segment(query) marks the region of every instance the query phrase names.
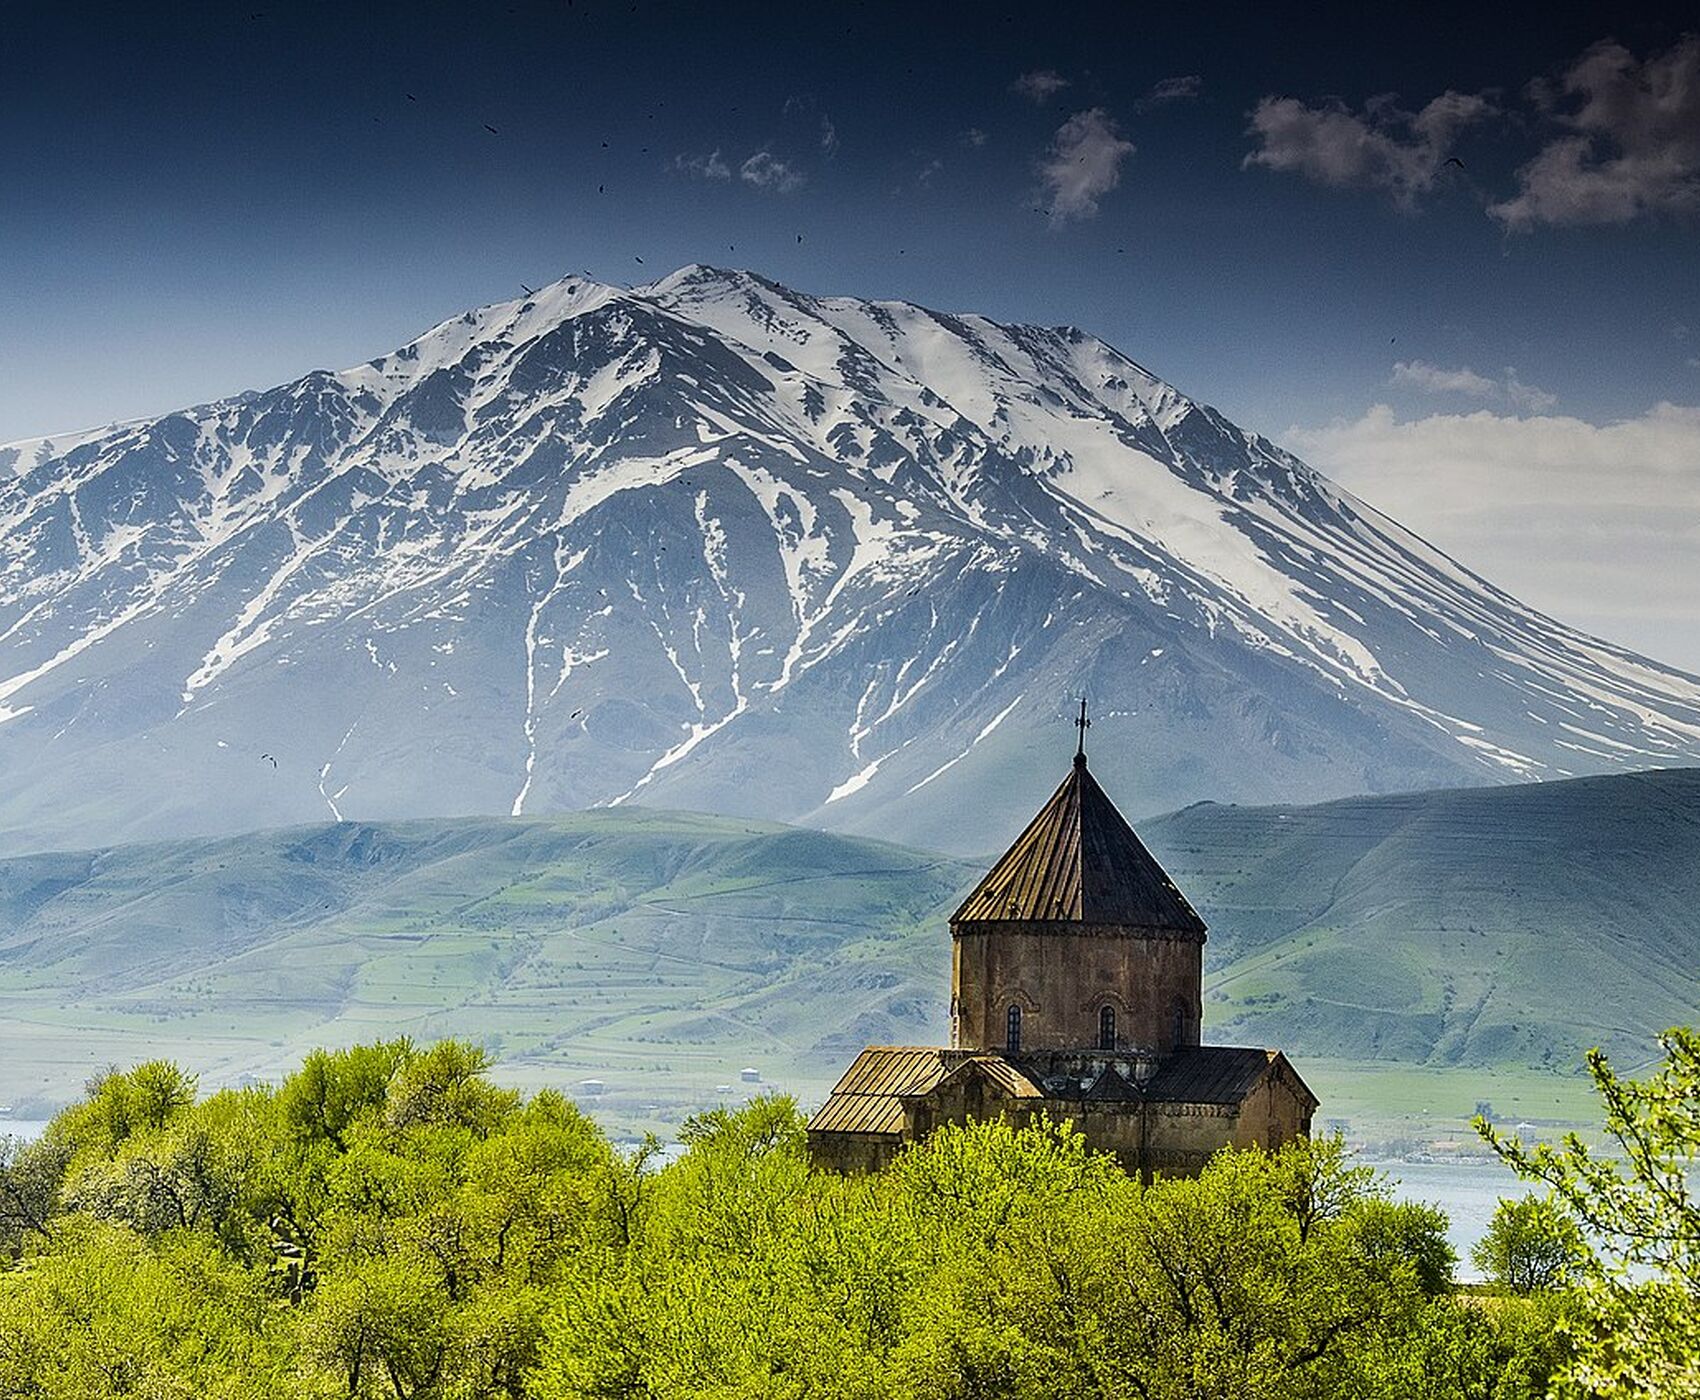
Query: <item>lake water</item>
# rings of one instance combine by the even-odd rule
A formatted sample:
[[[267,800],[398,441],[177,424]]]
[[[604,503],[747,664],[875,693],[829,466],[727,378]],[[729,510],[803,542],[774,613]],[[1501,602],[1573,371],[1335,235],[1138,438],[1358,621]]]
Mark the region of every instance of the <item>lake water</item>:
[[[1445,1212],[1450,1222],[1449,1239],[1459,1258],[1458,1277],[1468,1280],[1479,1277],[1469,1261],[1470,1249],[1484,1236],[1500,1197],[1522,1195],[1528,1190],[1502,1165],[1495,1163],[1459,1163],[1449,1164],[1393,1162],[1372,1164],[1392,1180],[1397,1199],[1435,1205]],[[0,1118],[0,1136],[10,1135],[28,1139],[38,1136],[48,1124],[40,1121]],[[663,1158],[670,1159],[679,1149],[677,1144],[669,1144]]]
[[[1436,1206],[1445,1212],[1449,1221],[1449,1240],[1459,1259],[1457,1277],[1463,1280],[1477,1280],[1481,1276],[1470,1262],[1470,1249],[1484,1237],[1500,1198],[1525,1195],[1533,1188],[1519,1181],[1507,1168],[1497,1162],[1444,1164],[1395,1162],[1373,1164],[1393,1181],[1396,1198]]]

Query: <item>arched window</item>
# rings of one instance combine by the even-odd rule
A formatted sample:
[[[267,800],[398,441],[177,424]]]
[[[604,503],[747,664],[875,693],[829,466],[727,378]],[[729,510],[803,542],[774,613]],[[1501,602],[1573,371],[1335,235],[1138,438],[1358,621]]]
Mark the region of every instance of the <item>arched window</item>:
[[[1188,1032],[1190,1018],[1189,1009],[1184,1001],[1176,1001],[1173,1012],[1172,1040],[1173,1046],[1180,1047],[1191,1043]]]
[[[1012,1003],[1008,1008],[1006,1018],[1006,1050],[1010,1053],[1019,1053],[1021,1049],[1022,1013],[1020,1006]]]
[[[1112,1052],[1116,1047],[1116,1019],[1114,1006],[1104,1005],[1099,1012],[1099,1049]]]

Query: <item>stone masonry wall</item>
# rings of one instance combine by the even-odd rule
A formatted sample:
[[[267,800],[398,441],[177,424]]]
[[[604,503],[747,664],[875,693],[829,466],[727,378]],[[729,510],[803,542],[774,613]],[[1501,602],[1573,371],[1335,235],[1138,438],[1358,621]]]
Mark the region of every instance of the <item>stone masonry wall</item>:
[[[1005,1050],[1009,1005],[1022,1007],[1022,1051],[1091,1047],[1099,1044],[1100,1012],[1106,1004],[1114,1009],[1117,1049],[1139,1048],[1163,1055],[1179,1045],[1198,1045],[1201,1020],[1202,942],[1193,939],[1109,926],[1075,925],[1066,933],[1039,926],[962,924],[953,930],[952,1003],[953,1047]]]

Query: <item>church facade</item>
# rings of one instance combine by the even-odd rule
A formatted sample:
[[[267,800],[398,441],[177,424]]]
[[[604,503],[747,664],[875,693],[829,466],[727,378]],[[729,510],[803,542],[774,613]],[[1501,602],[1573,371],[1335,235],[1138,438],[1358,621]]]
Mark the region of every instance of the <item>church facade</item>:
[[[1319,1102],[1279,1050],[1201,1044],[1204,924],[1091,775],[1085,758],[1083,711],[1081,745],[1068,778],[952,917],[951,1046],[866,1048],[807,1126],[810,1154],[819,1165],[842,1171],[875,1170],[939,1125],[1002,1116],[1019,1125],[1040,1115],[1072,1121],[1093,1149],[1114,1154],[1128,1171],[1150,1176],[1196,1172],[1222,1146],[1273,1148],[1307,1133]]]

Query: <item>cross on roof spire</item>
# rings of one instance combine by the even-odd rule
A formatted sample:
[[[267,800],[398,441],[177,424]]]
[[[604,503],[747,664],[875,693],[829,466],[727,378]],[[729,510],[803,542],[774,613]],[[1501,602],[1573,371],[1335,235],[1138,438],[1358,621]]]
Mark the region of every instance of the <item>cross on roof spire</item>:
[[[1075,762],[1077,766],[1084,766],[1086,761],[1085,756],[1085,742],[1086,732],[1090,725],[1090,721],[1087,714],[1087,701],[1083,694],[1080,700],[1080,715],[1074,722],[1079,732],[1079,738]]]

